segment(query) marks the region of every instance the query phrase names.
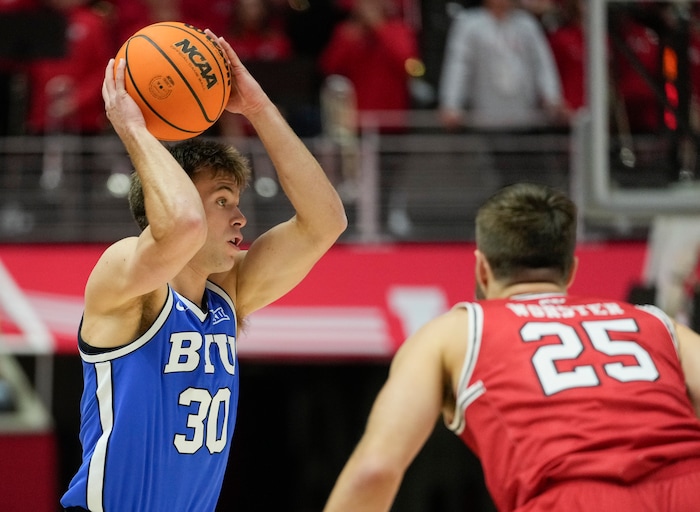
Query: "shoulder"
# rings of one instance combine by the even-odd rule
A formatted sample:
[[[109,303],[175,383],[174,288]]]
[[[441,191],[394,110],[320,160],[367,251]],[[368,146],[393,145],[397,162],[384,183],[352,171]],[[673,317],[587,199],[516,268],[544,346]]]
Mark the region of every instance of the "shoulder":
[[[121,239],[113,243],[106,248],[102,255],[117,252],[123,250],[128,250],[134,247],[138,242],[139,238],[136,236],[129,236]]]
[[[416,343],[426,343],[433,346],[437,346],[440,340],[448,340],[465,332],[468,327],[470,313],[469,310],[475,304],[464,302],[456,305],[447,311],[429,320],[417,329],[407,340]]]
[[[138,237],[129,237],[120,240],[107,247],[98,259],[89,276],[85,288],[85,300],[86,318],[93,314],[103,314],[112,315],[116,311],[127,311],[132,314],[148,301],[154,297],[158,300],[164,297],[167,289],[167,284],[150,294],[132,298],[124,297],[122,293],[128,280],[128,268],[132,263],[138,242]],[[140,307],[134,307],[137,303]]]
[[[138,237],[129,237],[120,240],[107,247],[98,259],[89,276],[87,283],[89,287],[92,282],[101,282],[105,279],[112,281],[116,279],[124,272],[135,252],[138,241]]]
[[[466,302],[462,302],[457,304],[449,310],[426,323],[418,332],[423,331],[427,338],[434,340],[441,340],[448,343],[456,338],[461,339],[464,334],[468,331],[470,320],[473,315],[474,308],[479,306],[474,303]]]
[[[466,309],[456,307],[428,321],[412,334],[406,340],[399,348],[391,365],[398,365],[412,364],[405,361],[420,362],[421,366],[435,370],[445,368],[458,367],[465,349],[468,337],[469,327],[469,316]]]
[[[91,274],[90,279],[102,272],[107,272],[112,275],[122,266],[134,251],[138,242],[138,237],[133,236],[121,239],[107,247],[98,259]]]

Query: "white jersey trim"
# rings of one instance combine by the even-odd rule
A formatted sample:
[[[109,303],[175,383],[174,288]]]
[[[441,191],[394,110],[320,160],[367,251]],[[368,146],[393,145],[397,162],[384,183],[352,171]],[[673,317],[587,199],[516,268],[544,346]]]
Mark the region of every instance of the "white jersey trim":
[[[99,412],[102,434],[98,440],[90,460],[87,481],[87,507],[93,512],[103,512],[104,482],[107,450],[114,422],[113,403],[112,370],[111,362],[100,362],[95,365],[96,378],[97,384],[96,395],[99,406]]]
[[[174,292],[168,285],[168,293],[166,301],[161,311],[154,322],[145,333],[130,343],[119,348],[96,354],[90,354],[80,351],[81,358],[86,362],[91,363],[98,363],[113,360],[133,352],[141,347],[151,340],[160,329],[167,319],[172,309],[174,301]]]
[[[463,302],[455,306],[467,309],[469,330],[467,334],[465,356],[457,389],[460,390],[457,395],[453,420],[446,426],[458,435],[462,433],[465,427],[464,415],[467,407],[475,400],[486,392],[486,388],[481,380],[468,386],[472,378],[480,351],[483,331],[483,310],[479,304]]]
[[[175,308],[180,311],[184,311],[186,310],[195,315],[201,323],[204,323],[208,315],[208,311],[202,311],[199,306],[191,301],[186,297],[174,291],[173,290],[176,301],[175,302]]]
[[[650,305],[635,305],[636,308],[646,312],[656,317],[664,324],[668,331],[674,345],[677,355],[680,354],[679,344],[675,328],[671,319],[666,313],[657,306],[648,304]]]
[[[227,292],[221,287],[211,281],[207,281],[206,288],[212,291],[218,295],[226,301],[235,315],[236,310],[233,302],[231,298]]]

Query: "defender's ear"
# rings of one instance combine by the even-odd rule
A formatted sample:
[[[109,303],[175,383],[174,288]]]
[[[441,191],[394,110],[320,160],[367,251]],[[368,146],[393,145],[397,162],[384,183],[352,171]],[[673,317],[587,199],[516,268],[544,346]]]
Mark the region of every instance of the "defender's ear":
[[[572,266],[569,273],[569,276],[567,277],[566,286],[568,288],[571,286],[574,281],[578,267],[579,259],[575,255]]]
[[[489,263],[483,253],[481,253],[478,249],[474,251],[476,260],[475,265],[475,276],[477,284],[481,289],[483,293],[486,293],[488,285],[493,278]]]

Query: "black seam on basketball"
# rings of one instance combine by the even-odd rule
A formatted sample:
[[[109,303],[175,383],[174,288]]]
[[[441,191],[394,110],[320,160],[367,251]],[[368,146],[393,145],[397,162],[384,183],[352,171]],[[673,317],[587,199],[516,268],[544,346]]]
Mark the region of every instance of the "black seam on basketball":
[[[134,79],[130,71],[128,63],[128,55],[130,42],[127,44],[125,49],[126,71],[135,91],[143,101],[143,104],[148,107],[149,110],[166,124],[175,129],[184,133],[193,134],[193,136],[202,133],[202,131],[198,131],[185,129],[178,126],[166,119],[155,110],[141,92]],[[138,37],[143,37],[152,43],[154,42],[147,37],[139,34]],[[160,51],[160,49],[156,44],[152,45]],[[132,36],[132,39],[138,36]],[[192,96],[196,98],[196,94]]]
[[[226,90],[231,88],[231,71],[227,64],[225,72],[222,68],[219,59],[220,56],[226,64],[227,61],[222,48],[203,32],[197,32],[196,27],[190,26],[189,30],[180,24],[173,24],[170,22],[160,22],[155,25],[167,27],[179,30],[197,39],[200,43],[204,44],[206,49],[218,67],[220,74],[228,83],[222,84],[224,92],[220,106],[218,110],[218,114],[214,120],[208,118],[208,113],[204,112],[205,119],[210,122],[215,122],[223,112],[228,101]],[[212,50],[210,45],[214,46],[217,50],[218,56]]]

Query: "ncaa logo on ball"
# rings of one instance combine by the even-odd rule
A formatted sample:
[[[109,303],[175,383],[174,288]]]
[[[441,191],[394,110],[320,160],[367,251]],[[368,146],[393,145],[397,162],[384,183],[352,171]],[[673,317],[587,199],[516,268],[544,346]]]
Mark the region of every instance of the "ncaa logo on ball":
[[[207,90],[212,88],[218,81],[211,65],[203,54],[199,51],[197,47],[190,42],[186,37],[185,39],[173,44],[173,48],[179,48],[182,54],[188,58],[191,65],[198,70],[199,75],[206,85]]]

